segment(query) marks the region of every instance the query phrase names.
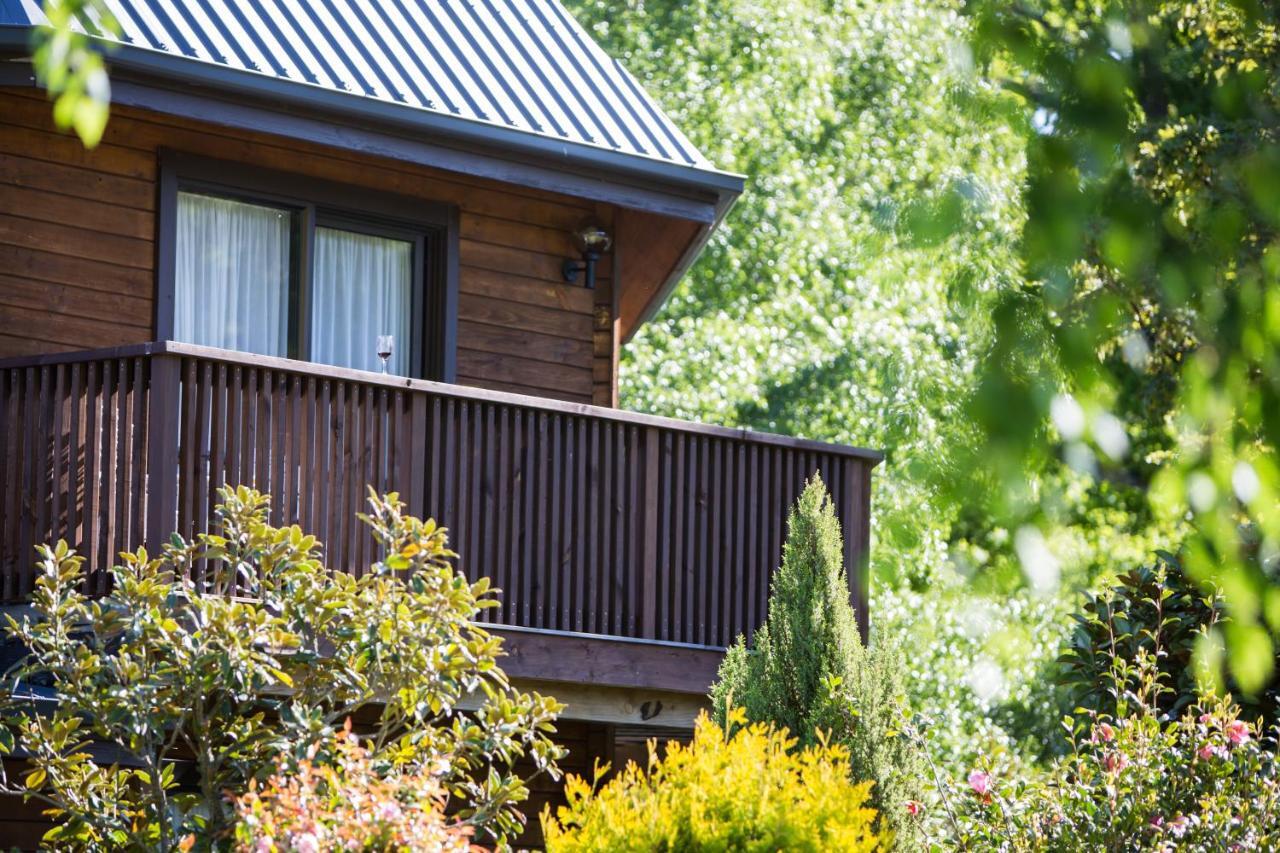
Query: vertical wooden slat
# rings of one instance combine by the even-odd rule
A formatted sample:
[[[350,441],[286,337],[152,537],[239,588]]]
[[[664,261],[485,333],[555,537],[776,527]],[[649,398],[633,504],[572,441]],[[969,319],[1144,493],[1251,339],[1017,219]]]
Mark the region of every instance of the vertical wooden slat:
[[[722,588],[724,589],[725,599],[722,627],[722,644],[729,645],[742,629],[742,584],[739,575],[743,561],[741,551],[743,532],[741,524],[741,496],[744,490],[742,479],[744,463],[741,444],[737,442],[726,442],[725,500],[726,516],[723,527],[725,544]]]
[[[294,514],[289,506],[290,492],[286,478],[287,438],[290,421],[286,390],[290,382],[289,374],[281,373],[273,377],[270,405],[271,417],[271,452],[267,469],[268,473],[269,493],[272,498],[272,513],[273,523],[280,526],[287,525]]]
[[[864,643],[869,635],[869,617],[867,595],[867,574],[866,567],[869,554],[870,528],[871,473],[869,464],[850,461],[844,483],[849,495],[846,526],[845,560],[851,598]]]
[[[38,413],[39,428],[35,436],[37,453],[36,474],[33,484],[32,504],[34,532],[32,545],[51,542],[51,534],[49,502],[51,494],[53,436],[52,423],[53,417],[51,393],[54,376],[52,366],[46,365],[39,370]]]
[[[22,374],[18,369],[4,370],[5,409],[0,431],[5,437],[3,477],[0,482],[16,485],[20,475],[23,454],[22,450],[26,433],[23,425],[22,408],[23,391]],[[9,487],[0,496],[0,504],[3,508],[4,522],[0,529],[4,539],[4,595],[6,601],[11,601],[21,595],[21,563],[24,557],[20,550],[19,537],[21,488]]]
[[[136,357],[133,361],[131,430],[132,436],[130,460],[140,460],[145,452],[146,440],[146,401],[150,392],[147,377],[148,365],[144,359]],[[135,464],[130,464],[135,472],[129,503],[130,540],[134,548],[143,543],[147,494],[145,482]],[[174,490],[178,489],[177,472],[175,472]],[[175,493],[175,510],[179,493]]]
[[[182,380],[181,394],[183,398],[179,452],[180,466],[178,512],[178,531],[185,537],[191,537],[194,531],[195,485],[197,478],[196,468],[199,456],[199,434],[200,426],[196,401],[198,393],[198,366],[195,359],[183,359],[181,368]]]
[[[574,493],[573,529],[571,535],[573,550],[572,558],[573,616],[572,630],[586,631],[586,598],[587,531],[586,527],[587,519],[588,470],[589,465],[588,419],[573,418],[574,432],[575,462],[571,481]]]
[[[70,365],[69,435],[68,442],[66,513],[66,524],[67,538],[72,547],[82,551],[84,545],[80,525],[82,500],[81,489],[84,454],[81,435],[84,421],[85,405],[83,383],[83,368],[80,363]],[[6,482],[5,477],[0,477],[0,482]]]
[[[536,501],[534,456],[536,449],[534,441],[535,429],[533,412],[521,410],[516,415],[516,429],[521,441],[517,514],[520,520],[518,541],[519,557],[513,568],[519,587],[517,625],[530,626],[535,610],[533,599],[535,589],[533,576],[535,531],[533,517],[533,506]]]
[[[98,454],[99,442],[101,394],[100,363],[92,360],[86,368],[86,422],[83,454],[85,470],[84,481],[84,495],[82,513],[84,529],[82,548],[86,560],[85,567],[88,587],[92,590],[96,586],[98,515],[98,473],[100,458]]]
[[[609,616],[607,633],[620,634],[625,630],[626,620],[625,602],[626,596],[626,458],[626,427],[620,424],[609,424],[609,436],[613,445],[611,459],[609,463],[613,482],[609,497],[609,531],[612,541],[607,568],[608,572]]]
[[[38,433],[36,429],[38,407],[35,402],[38,392],[38,373],[35,367],[27,367],[23,374],[21,420],[24,439],[20,457],[19,479],[10,488],[15,487],[18,493],[17,504],[18,526],[18,550],[19,574],[17,589],[25,592],[30,586],[33,573],[32,564],[34,560],[34,506],[36,467],[36,458],[39,454]]]
[[[562,542],[561,535],[564,512],[562,500],[565,485],[564,478],[564,450],[562,446],[563,419],[557,412],[548,418],[547,432],[548,444],[544,445],[550,479],[550,485],[546,494],[545,534],[547,538],[545,574],[545,621],[541,627],[560,628],[561,613],[559,608],[561,591],[562,557]]]
[[[760,471],[760,449],[753,444],[747,447],[747,467],[748,481],[745,485],[744,499],[746,504],[746,558],[743,562],[744,577],[740,579],[745,597],[745,609],[742,631],[749,640],[763,618],[756,608],[757,586],[765,564],[762,551],[760,526],[758,520],[757,510],[765,493],[761,486]]]
[[[317,490],[316,510],[321,540],[325,543],[329,571],[339,571],[341,556],[340,542],[335,539],[337,532],[333,524],[333,507],[340,475],[338,467],[341,463],[341,423],[340,384],[326,379],[321,381],[319,406],[317,410],[317,433],[316,460],[314,470],[318,479],[313,487]]]
[[[500,446],[502,442],[499,432],[500,414],[496,405],[485,405],[483,409],[482,430],[484,438],[483,467],[480,483],[480,517],[485,530],[481,540],[482,553],[478,575],[489,576],[496,585],[499,574],[499,550],[503,518],[498,506],[497,482],[500,476]]]
[[[485,436],[483,430],[485,404],[477,403],[472,405],[467,459],[468,498],[466,503],[467,527],[466,551],[468,560],[473,569],[471,578],[479,578],[484,572],[482,543],[486,534],[485,527],[486,521],[481,514],[484,473],[483,465]]]
[[[50,542],[69,538],[65,522],[65,510],[67,490],[67,469],[68,451],[67,438],[69,410],[68,387],[70,365],[61,364],[55,367],[53,400],[52,451],[51,459],[52,467],[50,482]]]
[[[643,496],[639,504],[642,520],[640,535],[640,564],[638,570],[639,629],[642,637],[653,638],[657,637],[659,591],[657,575],[658,571],[659,522],[660,504],[659,484],[660,462],[659,442],[660,437],[656,427],[645,427],[642,434],[643,448]]]
[[[317,462],[325,457],[319,448],[323,440],[322,434],[327,433],[321,413],[321,393],[315,376],[307,376],[302,397],[303,420],[306,426],[305,437],[299,446],[298,490],[300,501],[300,523],[307,531],[319,534],[320,525],[316,510],[316,497],[321,484],[321,470]]]
[[[556,440],[560,448],[552,460],[558,460],[558,468],[562,471],[557,504],[559,510],[555,525],[558,535],[555,544],[555,568],[558,575],[558,589],[555,595],[557,606],[557,627],[566,630],[572,630],[573,565],[572,561],[574,509],[573,499],[577,456],[575,444],[574,419],[570,416],[564,416],[557,430]]]
[[[177,518],[178,430],[180,371],[180,361],[174,356],[156,356],[151,359],[147,415],[147,445],[146,468],[148,496],[147,518],[145,535],[148,549],[151,553],[159,553],[161,544],[173,529]]]
[[[690,643],[697,642],[697,541],[696,534],[698,490],[697,467],[697,438],[690,435],[683,435],[687,459],[684,466],[683,476],[685,481],[684,498],[684,515],[681,526],[684,536],[683,573],[685,596],[682,623],[683,640]]]
[[[226,364],[218,363],[214,369],[212,393],[212,418],[210,456],[210,470],[206,491],[200,495],[206,506],[206,517],[211,527],[215,521],[214,511],[217,501],[218,489],[231,481],[233,461],[231,455],[232,436],[235,431],[232,415],[235,407],[232,403],[234,392],[231,388],[233,374]]]
[[[597,633],[601,630],[599,620],[600,608],[600,575],[606,562],[602,559],[603,537],[601,533],[602,520],[601,461],[601,424],[596,418],[589,421],[589,433],[586,457],[587,473],[585,528],[583,535],[586,552],[584,567],[585,581],[584,631]]]
[[[672,453],[670,475],[665,492],[670,505],[670,539],[668,569],[671,576],[671,622],[668,639],[676,641],[684,641],[683,633],[687,566],[684,557],[684,526],[683,521],[687,499],[685,468],[685,436],[678,433],[667,433],[671,441]]]
[[[102,488],[99,521],[101,544],[99,552],[99,593],[107,593],[109,584],[108,570],[115,563],[116,541],[116,505],[118,474],[117,443],[118,427],[117,395],[119,391],[120,378],[116,361],[106,361],[103,365],[103,384],[101,450],[101,476]]]
[[[539,543],[534,552],[534,594],[533,627],[545,627],[547,623],[546,600],[549,586],[550,558],[547,546],[546,532],[551,521],[550,514],[553,510],[552,491],[549,486],[549,415],[540,411],[536,417],[536,478],[534,516],[534,524],[531,534]]]
[[[189,391],[195,399],[196,425],[196,442],[191,449],[192,463],[192,478],[188,485],[191,490],[192,534],[210,533],[209,495],[210,470],[217,458],[214,444],[214,366],[207,361],[202,364],[196,364],[196,369],[192,371],[192,382]],[[202,583],[205,566],[192,566],[193,583]]]
[[[410,511],[423,518],[431,515],[432,509],[428,504],[426,489],[427,467],[435,467],[435,458],[429,459],[426,452],[429,437],[427,419],[428,399],[425,393],[413,392],[409,398],[409,421],[407,429],[400,437],[398,456],[406,461],[408,468],[407,493],[406,498]]]

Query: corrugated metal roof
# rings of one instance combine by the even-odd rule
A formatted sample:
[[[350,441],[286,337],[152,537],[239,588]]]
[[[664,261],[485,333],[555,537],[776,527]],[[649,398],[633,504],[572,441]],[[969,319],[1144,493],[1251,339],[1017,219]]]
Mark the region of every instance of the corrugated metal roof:
[[[700,169],[712,167],[619,63],[608,56],[555,0],[105,0],[120,22],[124,44],[158,53],[439,114]],[[45,22],[40,0],[0,0],[0,25],[29,26]]]

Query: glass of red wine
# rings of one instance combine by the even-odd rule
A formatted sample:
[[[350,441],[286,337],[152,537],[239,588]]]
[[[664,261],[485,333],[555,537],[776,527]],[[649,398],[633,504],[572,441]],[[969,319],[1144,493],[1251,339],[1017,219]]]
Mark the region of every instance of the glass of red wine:
[[[376,351],[378,356],[381,361],[381,373],[387,374],[389,360],[392,354],[394,343],[394,336],[390,335],[379,335],[377,338]]]

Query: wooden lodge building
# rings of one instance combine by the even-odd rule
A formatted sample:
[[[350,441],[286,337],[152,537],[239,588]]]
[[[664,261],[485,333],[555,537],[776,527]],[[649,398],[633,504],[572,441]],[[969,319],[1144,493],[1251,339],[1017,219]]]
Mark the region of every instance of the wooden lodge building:
[[[763,620],[770,574],[779,560],[786,510],[808,475],[820,470],[837,503],[858,613],[864,620],[871,474],[878,452],[631,413],[617,409],[618,350],[658,308],[742,191],[743,178],[714,169],[628,73],[553,0],[109,0],[123,33],[109,53],[113,105],[104,141],[91,151],[56,128],[28,61],[30,28],[42,22],[39,0],[0,0],[0,598],[19,605],[33,588],[33,545],[65,536],[85,556],[93,579],[125,548],[207,529],[218,485],[247,482],[272,495],[276,518],[319,535],[334,569],[356,571],[369,561],[373,543],[353,522],[367,487],[399,491],[413,512],[447,524],[465,573],[490,576],[504,592],[493,629],[506,638],[508,674],[565,701],[569,770],[635,753],[649,736],[688,730],[726,646]],[[43,828],[9,815],[0,844],[33,845]]]

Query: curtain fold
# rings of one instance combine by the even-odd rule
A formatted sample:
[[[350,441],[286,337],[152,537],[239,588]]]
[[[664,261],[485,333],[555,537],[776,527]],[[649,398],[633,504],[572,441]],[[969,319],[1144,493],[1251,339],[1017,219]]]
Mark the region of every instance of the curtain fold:
[[[180,341],[274,356],[288,356],[288,310],[292,214],[288,210],[181,191],[177,203],[175,277],[175,338]]]
[[[382,369],[376,352],[377,337],[392,334],[394,345],[387,367],[389,374],[408,375],[410,371],[413,243],[327,227],[315,229],[313,279],[310,300],[310,359],[316,362],[373,371]]]

